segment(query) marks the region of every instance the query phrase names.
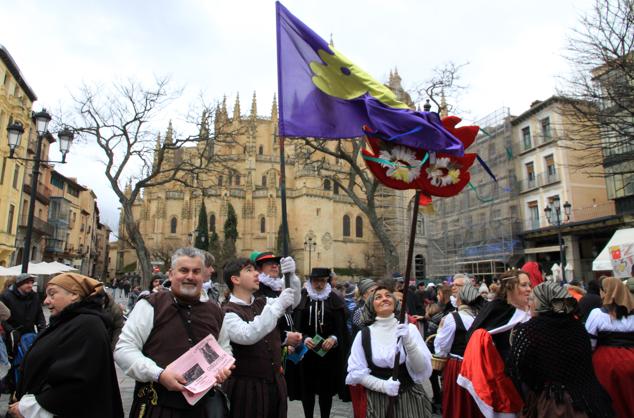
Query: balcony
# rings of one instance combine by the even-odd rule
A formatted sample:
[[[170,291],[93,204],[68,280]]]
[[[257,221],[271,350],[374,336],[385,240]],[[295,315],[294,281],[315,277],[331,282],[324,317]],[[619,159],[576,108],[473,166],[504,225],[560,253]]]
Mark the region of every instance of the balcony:
[[[53,238],[49,238],[46,240],[46,244],[45,251],[51,253],[64,253],[66,245],[65,244],[65,240],[57,239]]]
[[[48,205],[50,200],[51,194],[51,189],[47,186],[40,182],[39,181],[36,190],[36,199],[42,203]],[[29,195],[32,195],[30,182],[26,182],[23,186],[23,192]]]
[[[560,181],[560,177],[558,172],[556,171],[552,171],[554,172],[548,172],[541,174],[543,175],[544,183],[543,185],[549,185]]]
[[[33,220],[33,230],[41,235],[52,236],[54,231],[53,226],[45,220],[41,219],[34,215]],[[19,228],[27,228],[28,222],[28,216],[25,215],[20,218]]]

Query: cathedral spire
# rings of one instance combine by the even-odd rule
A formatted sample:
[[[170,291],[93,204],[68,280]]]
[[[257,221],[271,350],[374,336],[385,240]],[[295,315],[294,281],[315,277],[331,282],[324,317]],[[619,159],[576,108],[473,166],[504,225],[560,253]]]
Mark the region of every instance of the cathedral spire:
[[[208,113],[207,109],[206,109],[202,111],[201,119],[199,133],[199,141],[207,141],[209,138],[208,114]]]
[[[448,116],[448,111],[447,104],[444,92],[444,88],[441,91],[441,98],[439,112],[440,117],[443,118]]]
[[[173,127],[171,119],[170,119],[167,130],[165,138],[165,144],[168,145],[172,145],[173,143]]]
[[[239,95],[239,91],[236,95],[236,97],[233,112],[233,120],[235,121],[239,121],[241,116],[240,102]]]
[[[256,93],[254,90],[253,96],[251,108],[250,116],[252,119],[256,119],[257,117],[257,106],[256,97]]]
[[[271,119],[273,123],[276,123],[277,122],[278,114],[277,101],[276,94],[274,93],[272,106],[271,111]]]

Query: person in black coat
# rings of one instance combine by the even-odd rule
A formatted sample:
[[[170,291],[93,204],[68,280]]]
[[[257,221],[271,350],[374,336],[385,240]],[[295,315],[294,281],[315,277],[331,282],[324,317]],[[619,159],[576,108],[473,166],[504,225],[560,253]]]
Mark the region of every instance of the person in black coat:
[[[13,416],[41,416],[47,413],[61,417],[120,418],[124,415],[110,344],[109,321],[103,310],[103,287],[100,282],[77,273],[63,273],[52,279],[47,286],[45,303],[51,311],[50,325],[37,338],[23,362],[23,374],[16,392],[17,401],[9,406],[9,414]]]
[[[11,316],[3,325],[7,335],[13,331],[17,331],[21,334],[29,332],[40,332],[46,327],[46,323],[38,294],[32,290],[36,276],[24,273],[17,276],[15,284],[11,286],[0,295],[0,300],[11,310]]]
[[[336,393],[343,401],[350,401],[350,396],[345,381],[347,358],[349,351],[349,337],[345,321],[345,304],[342,298],[333,292],[330,283],[330,268],[313,268],[307,286],[302,291],[302,296],[299,304],[294,312],[294,323],[303,336],[303,343],[309,349],[297,366],[291,362],[287,362],[286,376],[289,396],[290,400],[301,400],[305,417],[313,417],[316,395],[319,396],[320,414],[322,418],[329,417],[332,404],[332,398]]]

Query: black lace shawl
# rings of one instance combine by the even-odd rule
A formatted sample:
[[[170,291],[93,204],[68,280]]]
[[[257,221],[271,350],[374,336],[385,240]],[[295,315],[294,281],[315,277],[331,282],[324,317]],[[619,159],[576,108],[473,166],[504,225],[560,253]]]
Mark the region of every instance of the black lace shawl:
[[[562,403],[565,391],[569,393],[574,409],[587,413],[590,418],[605,418],[614,416],[609,396],[598,381],[593,369],[591,343],[584,326],[570,315],[549,313],[543,313],[527,322],[516,326],[513,332],[510,354],[506,366],[506,372],[513,379],[520,393],[526,393],[526,390],[533,391],[537,396],[544,391],[549,398]]]

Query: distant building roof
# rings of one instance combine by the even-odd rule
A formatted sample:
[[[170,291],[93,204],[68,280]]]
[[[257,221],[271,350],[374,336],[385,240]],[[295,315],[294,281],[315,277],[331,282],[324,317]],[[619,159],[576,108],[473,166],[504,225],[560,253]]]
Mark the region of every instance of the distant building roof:
[[[0,43],[0,58],[5,64],[19,85],[29,98],[33,102],[37,100],[37,97],[34,92],[31,88],[26,82],[19,69],[16,63],[6,48]]]

